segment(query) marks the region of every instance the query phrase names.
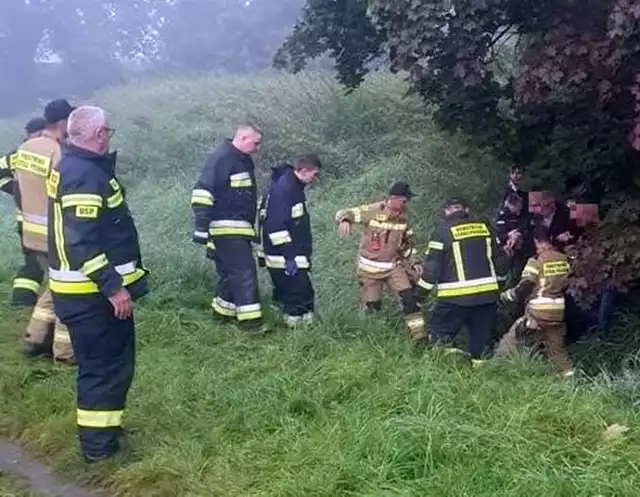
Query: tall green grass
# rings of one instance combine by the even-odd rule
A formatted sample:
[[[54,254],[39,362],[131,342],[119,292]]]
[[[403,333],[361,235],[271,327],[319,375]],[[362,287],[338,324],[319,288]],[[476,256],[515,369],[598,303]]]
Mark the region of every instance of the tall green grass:
[[[138,368],[127,411],[128,445],[120,461],[87,470],[79,460],[75,438],[73,371],[21,360],[17,348],[28,315],[3,307],[0,328],[0,433],[20,440],[65,476],[107,487],[116,496],[341,496],[554,497],[635,496],[640,482],[637,463],[640,451],[635,429],[616,442],[603,442],[600,434],[609,423],[637,427],[636,380],[630,367],[623,376],[601,375],[596,379],[566,384],[555,378],[546,364],[522,355],[511,361],[497,360],[478,370],[432,352],[418,356],[406,342],[395,303],[390,299],[379,318],[359,315],[354,275],[358,236],[340,240],[334,234],[333,215],[338,208],[375,200],[396,180],[408,180],[418,195],[410,205],[420,247],[425,245],[440,204],[449,191],[462,191],[480,213],[490,214],[505,165],[468,146],[462,138],[438,133],[418,100],[402,99],[404,85],[394,77],[378,74],[359,91],[346,96],[327,76],[312,73],[298,77],[267,74],[251,78],[176,80],[113,90],[93,98],[111,113],[120,168],[141,236],[145,261],[152,271],[153,291],[138,311]],[[325,163],[322,182],[310,191],[315,249],[313,280],[317,290],[318,323],[310,330],[289,331],[271,314],[274,333],[261,339],[214,323],[209,313],[214,277],[201,249],[191,244],[190,190],[208,150],[241,120],[258,123],[265,131],[264,149],[257,160],[263,180],[272,166],[298,152],[317,151]],[[5,293],[19,259],[10,202],[5,200],[1,227],[7,235],[0,240],[3,261],[0,276]],[[6,149],[19,137],[20,122],[0,123]],[[599,353],[614,355],[605,348],[571,351],[581,364],[592,364]],[[270,291],[264,276],[260,284],[266,304]],[[616,348],[617,363],[629,352]]]

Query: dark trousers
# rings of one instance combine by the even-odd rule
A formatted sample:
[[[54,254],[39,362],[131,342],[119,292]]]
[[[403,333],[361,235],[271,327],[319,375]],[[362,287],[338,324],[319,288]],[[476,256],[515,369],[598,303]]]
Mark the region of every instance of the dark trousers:
[[[444,344],[452,342],[461,330],[462,326],[466,325],[469,334],[468,347],[468,352],[473,359],[480,358],[488,354],[488,345],[496,315],[497,307],[495,303],[472,306],[461,306],[454,303],[439,299],[431,313],[429,321],[429,329],[435,340]]]
[[[23,247],[24,262],[17,272],[13,282],[12,305],[19,306],[31,307],[36,304],[39,294],[39,290],[44,277],[44,272],[37,259],[37,253]]]
[[[304,321],[311,321],[313,316],[314,308],[314,291],[308,271],[304,270],[299,270],[294,276],[286,276],[284,269],[277,269],[269,268],[269,272],[274,286],[274,296],[277,296],[278,303],[281,307],[286,324],[294,325]]]
[[[258,290],[257,270],[250,239],[231,237],[216,237],[215,242],[216,250],[214,256],[215,266],[218,278],[217,282],[216,295],[211,306],[216,314],[226,317],[235,318],[240,322],[246,324],[256,324],[261,322],[262,314]]]
[[[125,407],[127,395],[133,379],[135,366],[135,329],[133,317],[125,320],[119,320],[114,316],[112,307],[106,298],[100,296],[81,298],[64,298],[54,297],[54,304],[56,312],[64,324],[68,327],[78,367],[77,380],[77,418],[81,451],[86,458],[101,459],[118,451],[122,417]]]

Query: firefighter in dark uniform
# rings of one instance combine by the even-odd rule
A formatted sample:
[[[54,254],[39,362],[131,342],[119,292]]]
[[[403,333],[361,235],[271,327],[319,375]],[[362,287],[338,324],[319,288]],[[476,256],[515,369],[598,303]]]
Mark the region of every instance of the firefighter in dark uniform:
[[[112,132],[103,109],[84,106],[74,111],[69,118],[69,143],[57,170],[48,179],[49,211],[49,283],[57,316],[68,326],[78,366],[77,385],[77,419],[81,452],[87,462],[103,461],[118,451],[121,423],[127,396],[134,374],[135,348],[133,302],[147,293],[147,271],[142,264],[137,231],[125,199],[123,188],[115,175],[116,153],[108,153]]]
[[[469,208],[463,200],[454,198],[444,204],[445,217],[432,233],[423,264],[423,275],[418,285],[428,291],[435,289],[437,300],[428,322],[431,338],[435,345],[448,345],[456,336],[465,323],[469,331],[468,353],[475,364],[487,355],[488,344],[496,315],[500,284],[506,278],[506,261],[496,242],[496,237],[492,229],[484,222],[469,215]]]
[[[44,272],[37,259],[36,254],[22,245],[22,216],[19,199],[19,195],[15,195],[15,188],[14,173],[11,160],[17,150],[15,150],[0,159],[0,190],[12,196],[16,204],[17,210],[17,231],[20,241],[24,258],[24,263],[18,270],[14,279],[11,304],[15,306],[33,307],[37,301],[40,287],[43,281]],[[26,135],[24,141],[41,136],[46,124],[45,118],[32,118],[25,126]]]
[[[284,320],[286,324],[293,327],[302,324],[312,323],[314,310],[314,291],[309,275],[311,267],[312,247],[312,235],[309,211],[306,202],[305,187],[314,181],[321,166],[319,158],[313,154],[299,156],[294,159],[293,165],[287,164],[274,168],[269,189],[262,202],[260,211],[264,210],[264,218],[260,222],[265,263],[271,277],[277,302],[281,307]]]
[[[259,150],[262,139],[262,131],[252,126],[240,126],[233,139],[225,139],[207,159],[193,189],[191,203],[195,218],[194,242],[207,246],[207,257],[214,260],[218,277],[217,294],[212,303],[214,315],[227,319],[235,319],[242,328],[259,328],[262,324],[262,311],[259,298],[256,263],[253,254],[253,242],[258,241],[255,228],[257,209],[257,193],[254,163],[251,156]]]
[[[570,268],[567,256],[552,246],[548,227],[540,225],[535,228],[534,233],[537,255],[529,260],[523,271],[522,278],[518,285],[502,293],[500,299],[504,302],[513,302],[526,301],[526,308],[524,316],[517,320],[500,342],[497,353],[502,354],[514,349],[527,334],[539,344],[543,344],[548,357],[556,371],[563,377],[569,377],[574,375],[572,364],[565,347],[566,324],[564,319],[565,303],[565,295]]]

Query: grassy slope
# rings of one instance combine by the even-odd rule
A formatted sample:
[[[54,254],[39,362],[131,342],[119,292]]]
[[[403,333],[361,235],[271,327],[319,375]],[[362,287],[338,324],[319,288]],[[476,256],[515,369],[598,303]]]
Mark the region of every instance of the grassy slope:
[[[635,407],[635,378],[569,385],[554,379],[545,363],[527,360],[497,361],[478,372],[432,354],[417,358],[404,342],[401,322],[393,307],[378,321],[359,316],[353,276],[357,239],[339,240],[333,234],[332,215],[337,208],[375,199],[394,179],[407,178],[421,195],[412,205],[422,243],[426,240],[434,211],[448,187],[459,183],[482,210],[487,208],[501,168],[487,157],[466,147],[462,140],[437,134],[414,100],[401,101],[401,85],[392,78],[378,77],[359,92],[345,98],[325,77],[300,77],[180,81],[115,90],[95,98],[112,112],[123,172],[156,290],[138,311],[139,363],[125,422],[132,431],[128,463],[86,470],[76,456],[73,371],[21,361],[16,344],[24,329],[26,315],[3,307],[0,328],[0,432],[18,438],[68,476],[110,487],[116,495],[139,496],[460,496],[637,496],[640,449],[635,431],[616,443],[600,442],[602,428],[615,422],[635,427],[640,418]],[[213,280],[200,250],[190,244],[189,191],[211,141],[228,133],[239,118],[255,120],[268,131],[260,164],[264,167],[299,150],[318,149],[328,166],[322,185],[310,193],[317,251],[314,274],[321,324],[305,333],[279,330],[269,338],[257,339],[211,323],[208,311]],[[15,236],[0,240],[3,262],[0,277],[5,294],[18,259]],[[15,135],[16,122],[0,124],[3,138]],[[12,222],[7,213],[1,230],[12,233]]]

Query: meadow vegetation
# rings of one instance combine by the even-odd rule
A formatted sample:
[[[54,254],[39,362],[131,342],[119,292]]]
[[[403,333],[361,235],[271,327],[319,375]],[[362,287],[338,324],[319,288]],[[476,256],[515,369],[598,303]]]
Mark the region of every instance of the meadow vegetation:
[[[640,485],[637,382],[633,343],[575,347],[571,353],[587,374],[572,383],[556,379],[546,363],[522,354],[512,360],[494,361],[479,369],[432,352],[418,356],[406,342],[396,304],[388,298],[385,312],[376,319],[359,314],[354,275],[358,236],[343,241],[334,235],[333,215],[338,208],[370,202],[383,194],[396,178],[409,181],[417,195],[411,206],[420,248],[425,246],[440,204],[449,191],[462,190],[481,214],[492,215],[506,165],[469,145],[463,138],[437,132],[419,100],[401,98],[406,88],[397,78],[377,73],[358,91],[347,95],[325,74],[289,76],[266,74],[249,78],[173,79],[107,90],[92,99],[110,111],[122,179],[140,232],[145,262],[152,272],[153,293],[138,307],[138,368],[126,411],[127,447],[120,461],[86,469],[76,451],[73,371],[42,362],[26,363],[18,353],[28,314],[0,306],[0,434],[17,440],[67,478],[95,484],[118,496],[270,496],[357,497],[444,496],[556,497],[635,496]],[[275,332],[260,338],[214,323],[209,310],[214,280],[211,267],[191,238],[190,190],[207,151],[242,119],[258,123],[266,132],[263,151],[257,159],[263,181],[274,164],[302,151],[317,151],[326,165],[321,182],[310,193],[315,249],[313,277],[317,292],[318,321],[312,329],[289,331],[268,311],[269,283],[262,278],[262,296]],[[7,302],[11,280],[20,258],[10,198],[2,200],[0,289]],[[22,121],[0,122],[1,150],[9,150],[19,139]],[[604,442],[601,432],[614,422],[632,429],[618,441]],[[630,336],[639,323],[627,315],[616,333],[619,338]]]

